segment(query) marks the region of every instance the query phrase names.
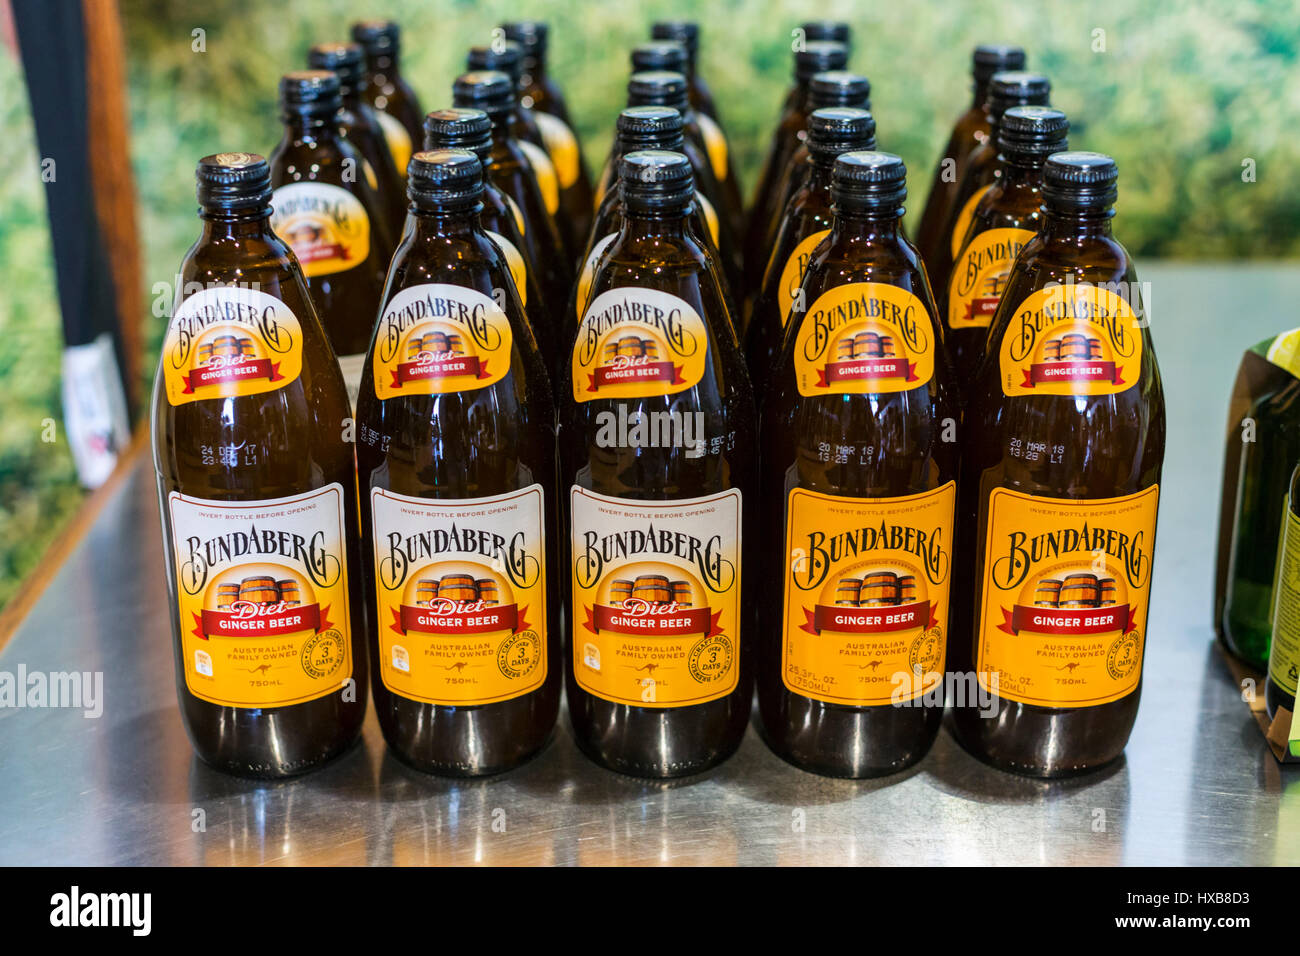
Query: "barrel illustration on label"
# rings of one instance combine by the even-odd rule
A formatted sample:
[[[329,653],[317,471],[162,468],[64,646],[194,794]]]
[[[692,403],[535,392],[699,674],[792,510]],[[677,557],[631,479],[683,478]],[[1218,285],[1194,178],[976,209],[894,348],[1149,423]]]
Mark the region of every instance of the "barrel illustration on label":
[[[290,498],[249,502],[207,501],[172,492],[167,499],[173,525],[184,672],[190,692],[209,703],[240,707],[282,706],[309,701],[336,691],[351,674],[351,642],[343,522],[344,495],[339,484]]]
[[[735,489],[716,496],[670,501],[638,501],[608,497],[574,486],[571,493],[574,609],[572,632],[575,677],[582,688],[609,701],[643,706],[676,707],[713,701],[734,691],[739,678],[738,637],[740,583],[741,493]]]
[[[508,700],[538,689],[546,679],[546,594],[543,489],[539,484],[518,491],[486,498],[460,500],[416,498],[373,487],[372,499],[379,636],[379,673],[387,689],[408,698],[441,705],[480,705]]]
[[[580,323],[572,360],[572,377],[574,400],[581,403],[598,398],[619,398],[676,394],[700,383],[708,355],[708,333],[703,319],[686,301],[659,290],[626,287],[607,291],[592,301]]]
[[[904,704],[932,690],[942,681],[947,634],[955,481],[950,481],[935,490],[905,497],[866,499],[834,496],[797,488],[791,491],[788,502],[782,676],[789,691],[829,703],[857,706]]]
[[[308,278],[336,273],[361,265],[368,258],[370,247],[370,223],[364,207],[358,198],[343,188],[320,182],[296,182],[280,186],[273,193],[272,229],[289,244]]]
[[[1030,394],[1069,395],[1103,395],[1124,391],[1136,383],[1142,359],[1143,341],[1133,307],[1115,292],[1089,283],[1052,284],[1028,296],[1013,313],[1010,327],[1003,337],[999,356],[1004,394],[1011,396]]]
[[[991,493],[977,661],[978,678],[985,689],[1015,701],[1043,706],[1088,706],[1111,702],[1132,693],[1139,683],[1144,646],[1159,486],[1153,486],[1135,495],[1112,499],[1077,501],[1041,498],[998,487]]]
[[[795,374],[800,395],[808,396],[843,393],[861,394],[903,391],[925,386],[934,375],[935,343],[926,307],[914,293],[889,284],[867,282],[838,285],[819,296],[804,316],[798,329],[795,350]]]
[[[998,228],[979,233],[966,247],[954,267],[950,281],[948,305],[948,327],[952,329],[988,327],[1006,289],[1007,279],[1019,251],[1035,234],[1030,230],[1015,228]]]
[[[162,368],[167,400],[174,406],[200,400],[259,394],[275,390],[297,379],[302,367],[302,330],[298,319],[283,302],[256,289],[233,286],[200,290],[182,303],[169,325],[162,351]]]
[[[493,299],[477,291],[460,286],[430,283],[407,287],[392,298],[380,316],[374,349],[373,370],[376,397],[382,399],[411,394],[437,394],[489,386],[501,380],[509,371],[513,337],[509,320]]]

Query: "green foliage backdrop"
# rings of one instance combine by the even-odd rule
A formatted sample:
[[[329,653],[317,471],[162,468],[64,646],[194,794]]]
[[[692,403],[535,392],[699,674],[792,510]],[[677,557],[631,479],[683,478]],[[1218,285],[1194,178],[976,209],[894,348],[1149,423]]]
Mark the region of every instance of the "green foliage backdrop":
[[[150,302],[155,283],[167,283],[196,232],[192,172],[197,157],[222,150],[270,151],[279,137],[274,92],[280,73],[302,66],[310,43],[345,38],[352,19],[391,15],[404,25],[403,69],[427,109],[448,105],[451,80],[463,69],[464,48],[489,41],[491,28],[505,18],[534,17],[551,23],[551,69],[566,91],[591,166],[607,151],[614,118],[624,102],[629,47],[647,37],[651,20],[679,16],[698,20],[702,29],[702,71],[714,90],[747,187],[752,184],[790,72],[790,30],[807,17],[845,18],[855,29],[851,67],[871,78],[881,147],[901,154],[911,168],[911,215],[918,215],[938,151],[969,98],[969,49],[978,42],[1019,43],[1029,51],[1029,66],[1053,78],[1053,101],[1073,119],[1073,145],[1115,154],[1122,169],[1117,233],[1140,259],[1164,255],[1191,259],[1300,256],[1300,193],[1292,183],[1300,158],[1300,6],[1287,0],[1169,0],[1158,4],[1133,0],[1019,2],[939,0],[869,4],[847,0],[718,0],[710,3],[567,0],[385,0],[379,4],[349,0],[120,0],[128,48],[133,153]],[[58,413],[57,385],[47,372],[57,363],[59,343],[38,167],[19,71],[7,60],[0,64],[0,160],[21,174],[0,179],[0,259],[10,280],[0,308],[0,600],[3,604],[14,576],[29,566],[57,517],[75,498],[66,446],[39,444],[39,422]],[[163,322],[150,315],[148,378]],[[1245,161],[1253,161],[1256,182],[1242,181]],[[195,52],[194,30],[202,30],[203,52]]]

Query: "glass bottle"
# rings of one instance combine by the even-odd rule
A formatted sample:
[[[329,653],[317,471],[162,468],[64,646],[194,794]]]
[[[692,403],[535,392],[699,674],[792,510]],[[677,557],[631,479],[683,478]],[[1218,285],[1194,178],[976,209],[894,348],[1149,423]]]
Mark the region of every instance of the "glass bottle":
[[[399,24],[390,20],[368,20],[354,23],[351,28],[352,40],[363,48],[365,63],[365,99],[375,111],[397,171],[404,181],[410,155],[422,140],[421,126],[424,114],[414,91],[401,74],[400,65],[401,38]]]

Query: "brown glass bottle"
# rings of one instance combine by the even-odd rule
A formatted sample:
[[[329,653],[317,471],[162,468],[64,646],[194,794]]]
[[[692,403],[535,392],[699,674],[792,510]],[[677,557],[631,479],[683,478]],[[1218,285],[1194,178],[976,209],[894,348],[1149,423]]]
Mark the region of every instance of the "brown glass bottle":
[[[525,153],[539,183],[547,209],[552,216],[564,245],[564,254],[571,260],[575,260],[585,232],[579,230],[589,219],[592,201],[590,193],[579,195],[571,178],[567,191],[562,183],[558,167],[533,111],[522,103],[523,49],[519,43],[509,40],[499,44],[472,47],[467,53],[467,69],[472,70],[497,70],[509,76],[513,84],[516,100],[510,123],[511,132]],[[580,217],[581,221],[575,223],[574,216]]]
[[[271,180],[267,161],[251,153],[224,153],[201,159],[197,172],[202,233],[181,264],[176,302],[163,345],[153,399],[153,453],[161,511],[180,711],[198,757],[218,769],[247,776],[281,777],[303,772],[344,751],[358,736],[366,705],[366,665],[352,446],[343,437],[351,413],[344,383],[294,254],[270,228]]]
[[[976,47],[972,55],[973,98],[970,106],[957,120],[943,154],[937,163],[917,233],[917,245],[927,263],[934,257],[944,224],[948,221],[954,196],[970,152],[978,145],[986,141],[989,135],[987,112],[988,85],[993,75],[1001,71],[1024,70],[1025,54],[1022,48],[1009,46],[982,45]]]
[[[338,75],[324,71],[300,71],[284,75],[280,85],[280,103],[286,134],[269,159],[274,190],[272,226],[293,250],[301,266],[317,312],[342,367],[352,399],[355,395],[392,248],[378,199],[360,171],[365,162],[353,143],[340,135]]]
[[[672,777],[701,771],[724,760],[739,744],[748,718],[752,693],[751,626],[757,434],[752,394],[715,269],[692,236],[695,189],[689,159],[678,153],[642,150],[620,159],[624,225],[594,276],[590,302],[573,344],[570,386],[562,403],[560,445],[567,574],[565,583],[571,650],[566,656],[567,698],[575,740],[587,755],[606,767],[639,776]]]
[[[1018,253],[1036,232],[1041,218],[1042,168],[1048,156],[1067,149],[1068,120],[1063,112],[1048,107],[1028,106],[1009,108],[999,122],[998,139],[1000,175],[976,206],[946,287],[938,291],[939,314],[944,324],[944,336],[959,386],[964,388],[974,373],[983,350],[989,324],[1001,298],[1001,292]]]
[[[554,414],[549,381],[503,255],[479,224],[483,172],[477,157],[464,149],[416,153],[410,165],[411,226],[394,258],[359,400],[357,450],[376,712],[386,740],[397,757],[423,771],[468,777],[508,770],[540,751],[552,733],[560,698],[556,541]]]
[[[639,106],[626,108],[618,117],[614,163],[628,153],[645,150],[683,151],[684,146],[683,124],[680,112],[670,106]],[[581,271],[565,314],[561,341],[571,341],[587,304],[588,296],[601,254],[614,242],[621,230],[624,216],[621,192],[616,188],[607,192],[598,209],[591,234],[581,260]],[[734,308],[730,292],[732,277],[728,268],[729,262],[718,250],[716,237],[720,236],[720,223],[716,213],[697,188],[692,236],[713,262],[721,280],[729,312]]]
[[[592,184],[563,92],[547,70],[549,33],[547,24],[536,21],[515,21],[501,24],[507,39],[518,43],[523,50],[522,73],[519,84],[520,106],[532,111],[546,147],[556,167],[566,213],[573,219],[572,232],[579,246],[588,232],[595,203]]]
[[[493,157],[492,122],[482,110],[453,108],[431,112],[426,116],[424,148],[428,150],[465,149],[476,153],[485,172],[480,224],[502,248],[515,280],[528,319],[549,374],[555,367],[560,337],[557,318],[538,281],[541,272],[531,258],[510,202],[491,180]]]
[[[971,151],[954,195],[949,217],[944,226],[945,241],[935,248],[931,258],[926,260],[927,270],[935,288],[946,288],[954,262],[978,201],[1002,173],[996,142],[999,121],[1006,109],[1020,105],[1047,105],[1050,92],[1050,81],[1041,74],[1018,72],[1003,72],[994,75],[990,83],[988,119],[991,137]]]
[[[1270,616],[1271,634],[1265,695],[1266,711],[1271,720],[1281,707],[1295,714],[1297,682],[1300,677],[1300,465],[1293,470],[1283,508],[1282,527],[1277,559],[1278,567],[1274,586],[1273,605]]]
[[[308,64],[311,69],[330,70],[339,77],[342,106],[338,123],[345,137],[355,145],[368,164],[376,180],[372,185],[378,193],[385,215],[385,219],[394,246],[400,240],[405,224],[404,180],[396,165],[376,112],[366,98],[368,86],[363,66],[364,55],[360,46],[354,43],[315,44],[309,51]]]
[[[787,205],[778,233],[771,245],[772,253],[753,304],[745,340],[747,364],[760,405],[775,361],[781,354],[792,305],[819,243],[828,235],[832,225],[832,170],[838,157],[848,152],[873,150],[875,143],[875,122],[868,111],[854,108],[834,107],[816,110],[809,119],[807,174]]]
[[[746,272],[761,271],[765,267],[770,250],[765,250],[762,245],[770,220],[780,212],[774,207],[781,178],[799,143],[806,137],[807,117],[811,111],[810,88],[812,77],[818,73],[846,69],[848,50],[843,44],[832,41],[811,41],[794,53],[795,81],[793,89],[788,95],[766,155],[750,207],[744,235],[743,255]]]
[[[453,87],[453,104],[456,108],[482,109],[493,121],[493,155],[486,175],[513,204],[521,221],[521,229],[530,257],[541,269],[539,280],[549,302],[565,302],[573,279],[572,264],[568,259],[553,217],[548,212],[532,167],[511,130],[516,101],[513,81],[501,71],[475,71],[459,76]]]
[[[415,93],[402,75],[400,69],[400,26],[392,20],[370,20],[353,23],[351,30],[352,40],[363,48],[365,60],[365,99],[371,105],[382,128],[397,171],[404,181],[410,155],[419,146],[422,136],[423,113]]]
[[[699,49],[699,23],[687,21],[658,21],[651,26],[651,39],[661,41],[673,41],[681,44],[687,52],[686,74],[690,89],[689,95],[691,107],[713,119],[716,124],[720,122],[714,98],[706,82],[700,75],[697,68],[697,61]]]
[[[866,77],[846,71],[828,71],[814,75],[809,85],[809,102],[811,113],[823,108],[846,107],[870,111],[870,82]],[[761,248],[771,250],[784,219],[789,202],[795,191],[805,183],[810,170],[808,141],[805,128],[805,138],[799,142],[780,178],[773,207],[775,214],[768,222]],[[765,275],[765,270],[759,270],[756,274],[747,273],[748,281],[745,294],[749,306]],[[875,149],[874,141],[870,146],[856,147],[860,149]],[[747,330],[748,310],[743,327]]]
[[[729,276],[739,276],[741,272],[740,247],[741,212],[738,206],[729,204],[727,195],[715,176],[714,166],[704,145],[705,141],[697,121],[698,114],[691,108],[687,96],[688,86],[682,73],[652,72],[634,73],[628,83],[628,107],[649,106],[665,106],[675,109],[682,115],[684,141],[681,151],[691,160],[697,191],[709,204],[705,212],[713,212],[718,220],[718,245],[727,261],[725,272]],[[613,171],[618,144],[616,137],[605,168]]]
[[[1165,412],[1160,376],[1132,262],[1110,229],[1118,173],[1112,159],[1095,153],[1067,152],[1048,158],[1043,176],[1044,211],[1038,233],[1021,251],[1007,282],[972,389],[964,423],[955,612],[948,669],[964,679],[965,699],[955,700],[954,725],[960,743],[982,760],[1015,772],[1046,777],[1071,775],[1104,765],[1121,755],[1137,712],[1148,615],[1158,489],[1164,452]]]
[[[764,736],[777,755],[805,769],[832,776],[863,777],[895,772],[921,759],[936,737],[943,714],[943,663],[952,569],[957,457],[954,429],[957,412],[933,300],[919,255],[899,230],[907,171],[899,157],[879,152],[849,152],[835,160],[832,190],[834,216],[829,237],[819,248],[801,286],[809,308],[793,317],[763,410],[764,485],[763,538],[780,557],[766,563],[760,592],[759,701]]]

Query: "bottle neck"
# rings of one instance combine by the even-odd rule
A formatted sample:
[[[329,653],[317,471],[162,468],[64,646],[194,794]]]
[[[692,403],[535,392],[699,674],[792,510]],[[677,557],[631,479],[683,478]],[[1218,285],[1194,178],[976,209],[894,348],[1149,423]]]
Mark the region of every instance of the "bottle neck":
[[[390,80],[396,80],[400,74],[397,54],[393,52],[374,53],[367,56],[367,72],[373,75],[381,75]]]
[[[534,84],[541,84],[547,78],[547,68],[545,54],[541,52],[537,54],[525,56],[523,63],[523,72],[529,76]]]
[[[1003,183],[1005,187],[1014,187],[1026,185],[1033,186],[1041,185],[1043,165],[1043,158],[1009,157],[1004,153],[999,156],[1001,162]]]
[[[479,215],[483,207],[481,202],[476,202],[470,205],[461,205],[451,208],[434,209],[412,206],[410,212],[415,224],[414,236],[419,239],[428,239],[438,237],[468,237],[482,232]]]
[[[200,210],[202,229],[199,243],[206,243],[230,240],[240,241],[260,239],[272,233],[270,223],[271,207],[262,206],[236,211],[212,208],[204,208]]]
[[[1066,209],[1049,203],[1044,205],[1044,212],[1040,229],[1044,240],[1064,239],[1075,240],[1112,238],[1112,220],[1114,213],[1113,207],[1109,206],[1081,209]]]
[[[291,138],[297,140],[320,141],[331,140],[339,136],[338,113],[315,113],[291,112],[284,115],[284,125]]]
[[[890,242],[899,240],[899,225],[901,217],[901,210],[869,210],[837,208],[834,212],[832,231],[832,241],[847,239],[871,242]]]
[[[971,110],[985,110],[989,92],[990,81],[991,77],[983,77],[975,75],[973,85],[973,96]]]
[[[832,180],[834,164],[837,157],[833,155],[822,155],[810,152],[810,163],[809,186],[812,190],[829,192]]]
[[[688,224],[693,208],[693,202],[688,200],[685,204],[659,209],[631,208],[625,197],[622,202],[624,218],[623,227],[623,237],[637,239],[676,239],[685,238],[688,233]]]

